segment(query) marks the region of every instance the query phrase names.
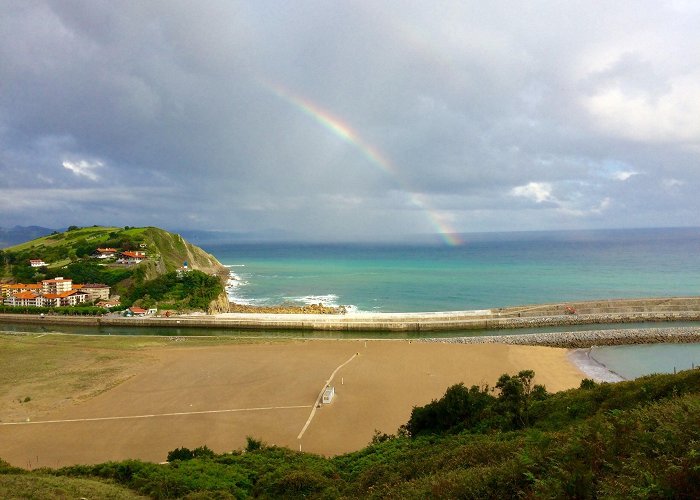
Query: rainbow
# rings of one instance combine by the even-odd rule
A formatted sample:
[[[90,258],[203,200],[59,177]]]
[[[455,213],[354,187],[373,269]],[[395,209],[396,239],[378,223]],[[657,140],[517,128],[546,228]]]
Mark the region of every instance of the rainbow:
[[[336,136],[359,150],[368,161],[393,177],[402,189],[409,194],[412,203],[426,213],[430,222],[445,243],[451,246],[460,246],[463,241],[438,210],[432,208],[425,196],[409,188],[402,183],[398,170],[394,164],[376,148],[361,137],[350,126],[309,100],[302,97],[277,84],[261,79],[261,84],[281,99],[298,109],[321,125]]]

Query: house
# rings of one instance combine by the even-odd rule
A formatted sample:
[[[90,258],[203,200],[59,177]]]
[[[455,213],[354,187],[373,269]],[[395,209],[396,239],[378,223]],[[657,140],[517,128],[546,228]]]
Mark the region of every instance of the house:
[[[137,316],[145,316],[148,312],[148,311],[142,308],[134,306],[128,308],[127,312],[132,314],[130,315]]]
[[[42,297],[42,306],[47,307],[57,307],[74,306],[78,304],[85,303],[87,299],[87,294],[83,292],[75,290],[71,290],[59,293],[45,293]]]
[[[117,252],[116,248],[112,248],[106,247],[108,248],[97,248],[95,252],[92,255],[93,258],[104,259],[110,258],[114,258]]]
[[[129,264],[137,264],[141,262],[147,258],[145,252],[139,251],[126,251],[122,252],[120,257],[117,261],[118,263]]]
[[[17,307],[57,307],[74,306],[85,302],[87,294],[77,291],[70,290],[62,293],[43,293],[40,291],[25,291],[19,292],[5,299],[4,302],[7,305]]]
[[[16,284],[2,284],[2,297],[7,298],[17,294],[18,293],[30,291],[37,293],[41,292],[42,288],[42,285],[38,283],[30,284],[25,284],[20,283]]]
[[[42,301],[41,297],[38,293],[31,291],[23,291],[15,294],[9,297],[4,300],[5,304],[8,305],[17,307],[28,306],[34,306],[32,307],[40,306]]]
[[[96,305],[99,307],[108,308],[116,307],[120,305],[120,301],[117,299],[111,299],[107,300],[103,300],[99,301]]]
[[[43,267],[48,265],[41,259],[30,259],[30,266],[34,268]]]
[[[73,284],[72,286],[73,290],[79,290],[87,294],[87,301],[108,300],[110,295],[110,286],[103,284]]]
[[[72,291],[72,279],[65,279],[62,277],[57,277],[53,279],[44,280],[41,282],[42,288],[42,292],[44,295],[49,294],[60,294],[66,292]]]

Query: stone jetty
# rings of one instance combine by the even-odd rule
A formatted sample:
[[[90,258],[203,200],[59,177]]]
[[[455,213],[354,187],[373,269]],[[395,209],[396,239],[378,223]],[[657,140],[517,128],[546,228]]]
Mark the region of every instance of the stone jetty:
[[[540,333],[508,335],[476,336],[468,336],[445,338],[416,339],[417,342],[436,342],[462,344],[485,343],[495,343],[519,345],[529,345],[568,348],[589,348],[594,346],[613,345],[625,345],[659,343],[691,343],[700,342],[700,327],[670,327],[664,328],[594,330],[588,331]]]

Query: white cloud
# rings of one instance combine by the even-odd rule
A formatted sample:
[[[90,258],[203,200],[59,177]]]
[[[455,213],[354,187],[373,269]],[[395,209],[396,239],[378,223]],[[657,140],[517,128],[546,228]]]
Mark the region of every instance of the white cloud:
[[[549,203],[555,211],[568,216],[581,217],[592,215],[599,215],[609,208],[611,204],[611,198],[606,197],[597,204],[591,207],[590,202],[577,191],[572,191],[569,195],[568,199],[563,199],[556,197],[553,193],[554,188],[550,183],[542,182],[531,182],[525,185],[515,187],[510,191],[510,195],[526,198],[539,204],[545,202]]]
[[[95,172],[95,170],[104,166],[103,162],[97,161],[92,162],[84,160],[80,160],[76,162],[66,160],[62,162],[62,166],[76,175],[80,177],[85,177],[93,181],[99,181],[99,176]]]
[[[537,203],[557,201],[552,195],[552,186],[550,183],[540,182],[530,182],[528,184],[516,187],[511,190],[511,195],[519,197],[523,197],[534,201]]]
[[[686,183],[682,181],[674,178],[670,178],[666,179],[663,179],[662,184],[667,188],[674,188],[679,187],[685,184]]]
[[[625,90],[620,83],[604,89],[585,99],[584,105],[594,120],[597,127],[606,132],[628,139],[655,143],[672,142],[695,144],[700,143],[700,122],[697,118],[700,114],[700,73],[681,76],[671,80],[669,91],[660,96],[654,96],[646,92]]]
[[[639,173],[634,171],[619,171],[614,173],[613,174],[613,178],[620,181],[625,181],[636,175],[639,175]]]

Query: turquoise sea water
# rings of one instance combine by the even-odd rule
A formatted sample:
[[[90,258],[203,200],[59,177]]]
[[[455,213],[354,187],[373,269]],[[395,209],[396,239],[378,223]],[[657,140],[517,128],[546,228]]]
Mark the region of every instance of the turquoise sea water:
[[[234,301],[247,304],[320,303],[349,306],[360,311],[397,312],[464,310],[526,304],[594,299],[658,296],[684,296],[700,294],[700,229],[658,229],[654,230],[631,230],[500,234],[467,236],[463,246],[340,244],[292,244],[286,243],[202,245],[236,274],[228,293]]]

